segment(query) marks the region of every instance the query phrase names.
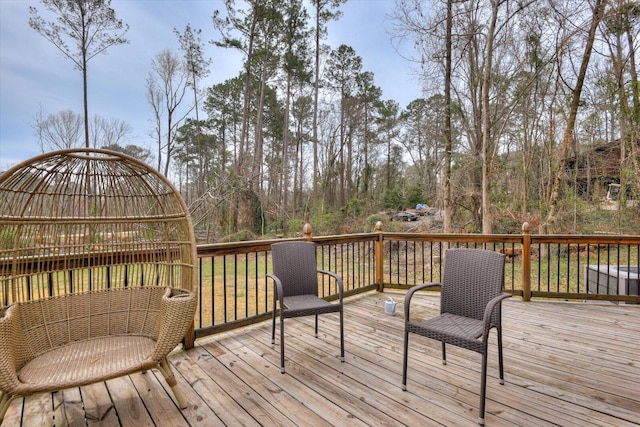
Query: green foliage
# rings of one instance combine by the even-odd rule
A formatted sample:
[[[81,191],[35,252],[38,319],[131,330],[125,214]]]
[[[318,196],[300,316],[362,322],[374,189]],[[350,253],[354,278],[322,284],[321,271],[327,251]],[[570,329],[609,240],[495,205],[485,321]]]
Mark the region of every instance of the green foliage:
[[[17,230],[17,226],[4,225],[0,231],[0,249],[13,249],[16,242],[15,242]]]
[[[415,185],[408,189],[407,199],[408,205],[412,207],[420,203],[429,203],[430,198],[423,194],[423,189],[420,185]]]
[[[383,199],[383,203],[385,208],[390,208],[394,209],[403,208],[405,204],[405,201],[399,189],[393,189],[385,191]]]
[[[628,167],[623,167],[620,171],[620,183],[623,184],[619,195],[620,203],[626,204],[627,200],[632,199],[638,199],[634,196],[638,192],[639,183],[635,182],[634,170]]]
[[[228,239],[224,239],[230,242],[247,241],[257,240],[257,235],[248,230],[241,230],[236,233],[232,234],[228,236]]]
[[[344,216],[353,219],[355,219],[362,214],[362,208],[363,202],[359,199],[353,198],[348,201],[346,205],[341,208],[341,211]]]
[[[288,224],[289,233],[294,236],[299,234],[302,230],[305,223],[304,219],[298,218],[293,218],[289,219]]]
[[[153,155],[150,149],[132,144],[128,144],[124,146],[117,144],[110,144],[101,148],[113,151],[120,152],[135,158],[147,164],[151,163],[153,159]]]
[[[408,228],[373,212],[414,207],[419,203],[443,208],[442,192],[445,178],[449,184],[453,226],[456,231],[481,232],[483,179],[488,179],[488,201],[495,223],[494,232],[519,232],[524,219],[538,223],[547,216],[547,198],[554,179],[558,143],[546,113],[540,111],[550,70],[544,69],[549,62],[544,50],[544,34],[556,30],[546,7],[536,8],[514,41],[527,48],[521,69],[502,68],[503,63],[496,62],[496,72],[491,75],[490,90],[500,95],[493,105],[498,113],[490,117],[491,140],[487,159],[481,153],[483,124],[464,102],[453,102],[450,117],[445,116],[447,103],[442,92],[414,100],[403,110],[395,100],[383,100],[374,74],[362,68],[362,58],[347,44],[326,52],[324,79],[320,84],[321,98],[328,94],[333,101],[315,106],[310,83],[321,77],[312,71],[313,61],[307,31],[319,24],[321,38],[326,36],[326,21],[339,17],[330,12],[342,0],[311,1],[318,9],[307,14],[308,2],[247,2],[246,8],[236,9],[234,0],[223,1],[227,13],[214,12],[214,27],[220,33],[216,45],[240,49],[247,60],[237,77],[209,88],[204,106],[208,119],[184,135],[192,150],[182,150],[189,173],[182,176],[191,196],[208,202],[200,211],[212,216],[239,210],[231,201],[241,200],[237,226],[258,232],[286,233],[287,237],[299,234],[305,222],[311,223],[314,235],[350,233],[357,230],[371,230],[380,219],[391,229]],[[605,88],[593,92],[593,104],[581,103],[580,115],[589,118],[576,126],[574,155],[581,154],[588,145],[607,138],[602,119],[615,116],[617,91],[610,78]],[[597,203],[586,203],[569,191],[563,193],[558,215],[558,228],[567,232],[579,232]],[[457,93],[477,93],[479,81],[453,82]],[[550,112],[566,110],[571,97],[559,96],[547,106]],[[200,46],[188,26],[181,42],[184,51]],[[220,229],[231,230],[236,224],[226,225],[235,215],[220,215]],[[198,135],[203,128],[211,139],[205,147]],[[271,83],[273,75],[285,76],[277,90]],[[256,193],[250,203],[242,192],[249,186]],[[621,178],[621,185],[635,186],[632,175]],[[503,125],[498,117],[508,109],[511,119]],[[445,177],[444,166],[450,158],[451,177]],[[555,125],[558,135],[565,124],[562,117]],[[500,54],[508,45],[498,44],[495,53]],[[482,161],[486,162],[488,176],[483,178]],[[594,184],[589,191],[602,197]],[[452,121],[451,128],[445,125],[446,117]],[[319,22],[308,21],[315,14]],[[260,171],[249,165],[261,165]]]
[[[312,215],[310,224],[312,225],[313,233],[315,235],[340,234],[343,232],[344,218],[342,214],[338,212],[325,212],[321,213],[315,213]]]
[[[387,229],[387,226],[389,222],[389,217],[386,215],[381,213],[377,213],[367,217],[364,221],[364,232],[371,232],[375,231],[375,226],[378,221],[382,222],[383,230]]]
[[[258,235],[262,234],[263,225],[263,221],[265,217],[261,202],[258,196],[255,192],[247,192],[247,197],[250,204],[251,210],[253,228],[252,232]]]

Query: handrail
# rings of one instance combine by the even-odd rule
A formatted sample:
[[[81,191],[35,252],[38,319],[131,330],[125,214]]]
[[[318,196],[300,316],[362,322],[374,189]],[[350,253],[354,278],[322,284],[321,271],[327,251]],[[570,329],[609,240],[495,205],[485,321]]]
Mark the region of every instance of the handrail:
[[[528,302],[531,298],[555,298],[640,303],[640,298],[632,288],[633,274],[619,275],[622,266],[637,266],[640,250],[640,236],[588,235],[531,235],[528,223],[523,224],[521,234],[497,235],[469,234],[441,234],[385,232],[379,222],[373,232],[327,236],[313,236],[310,225],[306,224],[299,238],[275,239],[198,245],[199,271],[199,306],[196,318],[196,337],[226,330],[267,319],[271,316],[273,291],[265,278],[271,267],[270,250],[273,243],[289,240],[308,240],[317,244],[318,268],[334,271],[343,277],[346,295],[372,290],[382,291],[386,288],[407,288],[423,282],[440,280],[442,258],[447,247],[458,246],[481,247],[506,253],[509,264],[505,270],[506,290]],[[37,283],[46,282],[52,296],[56,289],[79,292],[84,287],[72,285],[83,278],[82,269],[99,265],[108,270],[104,274],[127,274],[125,259],[100,262],[84,259],[82,253],[74,254],[52,254],[37,262],[57,263],[67,274],[25,280],[24,298],[36,298],[43,295],[29,291]],[[11,280],[12,270],[0,260],[0,280]],[[335,298],[335,289],[323,283],[322,292],[326,299]],[[156,261],[153,253],[139,253],[138,258],[152,264]],[[21,277],[27,275],[31,260],[22,260]],[[71,285],[53,286],[53,281],[66,281]],[[619,274],[614,279],[610,273],[615,270]],[[621,289],[629,294],[619,294]]]
[[[344,294],[348,296],[376,288],[375,281],[376,275],[374,270],[376,263],[373,257],[376,251],[374,246],[379,239],[378,233],[370,233],[333,236],[312,236],[310,226],[306,225],[300,238],[263,240],[243,242],[198,245],[197,254],[200,260],[200,288],[201,300],[206,300],[210,307],[200,305],[196,321],[196,337],[219,332],[264,320],[271,316],[273,291],[272,287],[266,280],[266,275],[271,269],[270,249],[272,244],[284,241],[309,240],[317,244],[318,269],[333,271],[342,276],[344,285]],[[322,296],[329,300],[336,298],[334,285],[321,282]]]

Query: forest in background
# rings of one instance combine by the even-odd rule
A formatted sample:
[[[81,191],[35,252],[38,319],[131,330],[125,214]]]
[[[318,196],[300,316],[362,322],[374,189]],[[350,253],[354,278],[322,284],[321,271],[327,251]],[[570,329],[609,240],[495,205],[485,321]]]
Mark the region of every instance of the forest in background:
[[[172,179],[190,206],[199,240],[252,239],[267,235],[296,235],[306,221],[312,224],[316,235],[370,230],[373,222],[386,216],[380,214],[421,204],[436,207],[443,222],[431,231],[501,233],[519,232],[522,221],[532,222],[535,232],[564,233],[603,232],[637,233],[640,208],[624,202],[640,198],[640,96],[635,55],[638,48],[640,3],[628,0],[501,0],[433,1],[395,0],[394,36],[415,46],[411,58],[389,60],[414,60],[423,78],[423,93],[403,109],[393,99],[384,99],[372,72],[363,69],[361,56],[349,45],[325,46],[328,21],[339,19],[342,0],[224,0],[225,10],[214,11],[212,28],[174,30],[182,48],[177,53],[167,49],[155,56],[147,81],[148,102],[155,125],[155,152],[127,144],[110,134],[126,135],[126,124],[93,121],[92,145],[119,149],[151,163]],[[242,53],[245,62],[237,77],[207,88],[200,85],[213,61],[202,55],[202,46],[210,41]],[[621,184],[620,211],[601,211],[600,207],[610,183]],[[62,122],[62,114],[37,121],[42,131]]]

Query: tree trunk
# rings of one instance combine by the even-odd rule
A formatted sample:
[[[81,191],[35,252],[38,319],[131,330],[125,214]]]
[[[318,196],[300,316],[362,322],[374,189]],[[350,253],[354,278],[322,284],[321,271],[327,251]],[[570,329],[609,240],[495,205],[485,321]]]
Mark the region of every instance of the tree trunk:
[[[283,233],[287,233],[288,229],[287,216],[289,200],[288,196],[289,192],[289,163],[288,156],[289,134],[289,117],[291,88],[291,74],[287,72],[285,102],[285,109],[283,129],[282,160],[282,172],[283,184],[281,188],[283,194],[282,213]]]
[[[451,100],[452,46],[452,0],[447,0],[446,37],[446,53],[445,76],[445,130],[444,128],[446,142],[444,166],[443,189],[444,189],[443,206],[444,212],[443,225],[445,233],[452,233],[452,215],[451,192],[451,169],[452,143],[452,130],[451,115],[452,111]]]
[[[312,130],[313,158],[313,176],[312,181],[314,201],[317,195],[318,175],[318,135],[317,130],[318,122],[319,79],[319,75],[320,69],[319,65],[320,55],[320,33],[321,29],[320,16],[321,6],[319,0],[316,4],[316,13],[315,52],[315,65],[314,88],[314,105],[313,109]]]
[[[635,199],[640,199],[640,108],[640,86],[636,69],[635,46],[632,31],[634,27],[630,25],[627,30],[627,43],[629,48],[630,80],[633,108],[630,117],[630,129],[631,133],[630,137],[631,157],[635,178]]]
[[[546,218],[539,228],[542,233],[551,233],[558,232],[556,226],[559,219],[558,205],[560,196],[560,188],[566,162],[574,136],[574,129],[583,86],[592,50],[597,28],[603,17],[607,1],[605,0],[597,0],[593,11],[593,15],[579,72],[577,82],[572,94],[572,100],[566,127],[563,137],[560,157],[556,165],[552,186],[549,196],[548,206],[548,210]]]
[[[83,50],[83,67],[82,71],[83,79],[83,98],[84,118],[85,140],[85,147],[88,148],[90,147],[89,138],[89,125],[88,102],[88,92],[87,71],[87,67],[86,52],[87,51]]]
[[[482,94],[482,129],[483,127],[482,139],[482,234],[491,234],[493,222],[490,208],[491,204],[489,189],[489,169],[492,159],[490,155],[491,133],[491,125],[489,115],[489,92],[491,81],[491,77],[493,62],[493,48],[495,31],[499,4],[499,0],[492,0],[491,3],[492,12],[491,21],[487,36],[486,56],[483,73]]]

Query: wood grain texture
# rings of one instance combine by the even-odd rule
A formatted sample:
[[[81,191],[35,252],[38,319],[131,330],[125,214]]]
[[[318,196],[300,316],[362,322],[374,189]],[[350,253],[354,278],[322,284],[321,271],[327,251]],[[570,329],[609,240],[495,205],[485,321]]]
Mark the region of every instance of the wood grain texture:
[[[356,426],[472,426],[476,425],[480,372],[480,357],[474,352],[448,347],[446,367],[441,364],[440,343],[412,336],[409,363],[408,392],[401,391],[402,348],[403,344],[402,292],[371,293],[345,299],[345,363],[339,361],[338,315],[333,313],[320,316],[319,337],[314,337],[313,318],[288,319],[287,332],[286,374],[279,374],[279,341],[271,345],[269,321],[198,340],[193,350],[171,352],[170,359],[190,406],[181,412],[155,370],[105,382],[106,386],[89,393],[80,389],[84,411],[77,407],[78,391],[64,391],[66,414],[102,414],[110,406],[118,424],[105,421],[100,425],[217,426],[258,425],[319,426],[343,425]],[[513,298],[503,302],[505,385],[498,384],[495,333],[491,336],[488,373],[486,426],[630,426],[640,424],[640,308],[636,305],[536,301],[526,302]],[[53,415],[59,412],[60,396],[38,395],[12,403],[3,425],[21,426],[54,425]],[[438,295],[417,294],[412,303],[412,315],[432,316],[438,313]],[[388,295],[399,301],[396,317],[384,315],[384,301]],[[99,390],[107,390],[111,403],[104,402],[105,395]]]

